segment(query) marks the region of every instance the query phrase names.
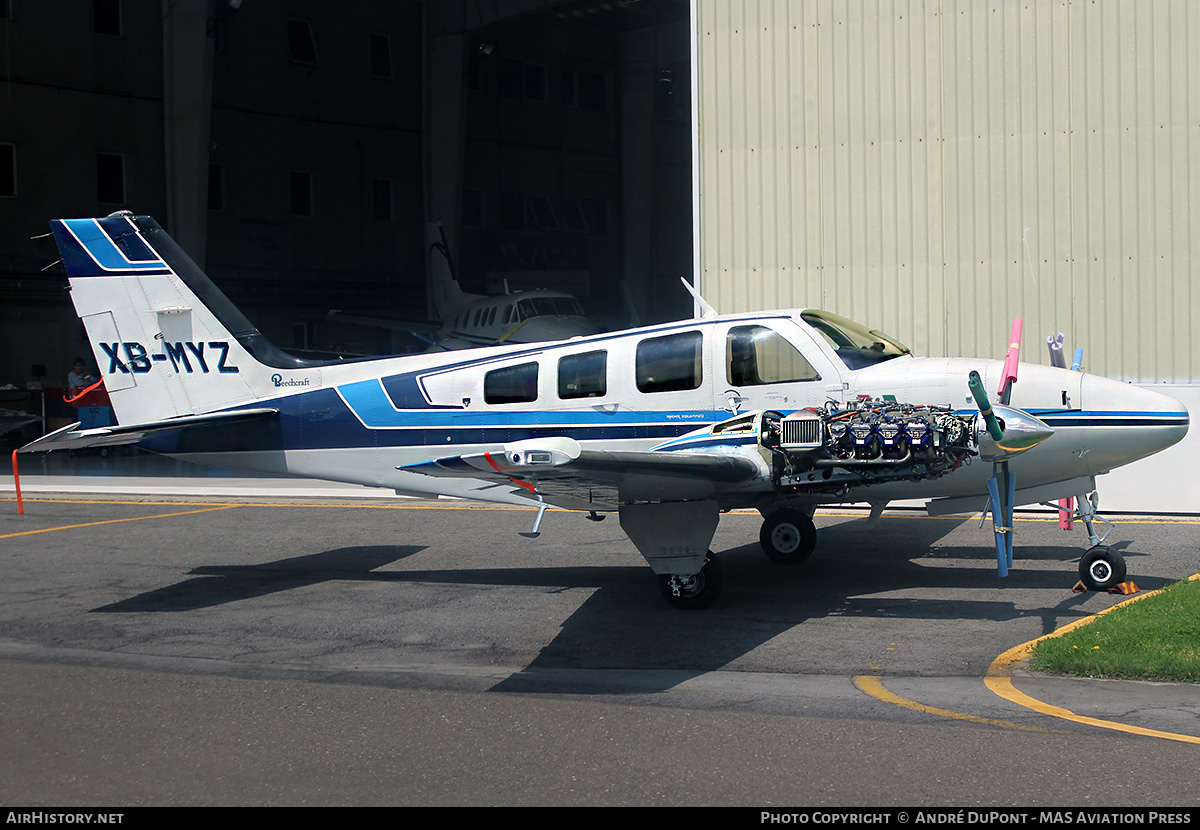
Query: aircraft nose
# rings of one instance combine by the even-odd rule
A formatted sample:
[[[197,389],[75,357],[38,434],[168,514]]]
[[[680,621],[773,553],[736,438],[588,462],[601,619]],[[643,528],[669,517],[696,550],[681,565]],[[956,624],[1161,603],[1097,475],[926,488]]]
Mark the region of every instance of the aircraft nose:
[[[1187,433],[1190,421],[1188,410],[1180,401],[1160,392],[1094,375],[1084,375],[1082,379],[1081,396],[1082,409],[1090,426],[1103,430],[1106,444],[1112,447],[1112,451],[1089,459],[1090,466],[1108,469],[1159,452],[1179,442]]]

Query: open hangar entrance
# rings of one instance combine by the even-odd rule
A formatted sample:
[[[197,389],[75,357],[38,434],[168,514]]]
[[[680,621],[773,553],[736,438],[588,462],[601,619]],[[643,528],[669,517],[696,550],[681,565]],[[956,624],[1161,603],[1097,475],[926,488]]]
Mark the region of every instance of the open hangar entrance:
[[[327,320],[332,309],[366,310],[414,320],[427,316],[425,223],[442,219],[465,290],[484,293],[538,286],[574,292],[602,328],[686,317],[692,307],[677,278],[693,272],[688,0],[617,2],[349,2],[335,7],[313,0],[271,4],[215,0],[180,0],[165,10],[154,4],[96,4],[117,15],[66,15],[66,0],[20,5],[3,20],[9,117],[0,122],[0,266],[0,386],[11,384],[19,399],[28,385],[61,386],[75,356],[89,353],[61,272],[46,234],[48,219],[104,215],[122,209],[155,216],[266,336],[284,349],[377,355],[420,346],[397,331]]]
[[[678,284],[678,276],[692,274],[691,113],[687,0],[640,0],[636,2],[498,3],[488,19],[451,4],[432,4],[427,8],[426,185],[429,218],[442,220],[466,291],[497,294],[505,289],[552,288],[577,295],[604,329],[688,316],[692,304]]]

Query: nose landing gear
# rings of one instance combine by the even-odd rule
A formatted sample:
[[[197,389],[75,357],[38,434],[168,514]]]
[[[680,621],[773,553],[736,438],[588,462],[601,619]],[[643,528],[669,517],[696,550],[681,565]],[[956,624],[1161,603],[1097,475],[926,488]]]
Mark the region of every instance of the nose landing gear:
[[[1080,580],[1088,590],[1103,592],[1109,591],[1124,582],[1127,574],[1126,564],[1122,555],[1111,548],[1098,546],[1088,551],[1080,561],[1079,570]]]

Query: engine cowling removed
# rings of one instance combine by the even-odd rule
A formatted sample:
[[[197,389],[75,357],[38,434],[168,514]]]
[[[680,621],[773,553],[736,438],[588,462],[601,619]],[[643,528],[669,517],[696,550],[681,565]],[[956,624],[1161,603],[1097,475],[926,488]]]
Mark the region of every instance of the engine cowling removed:
[[[770,411],[762,413],[759,443],[770,459],[774,485],[783,492],[820,494],[845,493],[856,487],[897,480],[922,481],[953,472],[979,454],[974,415],[955,414],[950,407],[909,404],[877,399],[865,399],[845,404],[830,403],[824,410],[806,409],[786,415]]]

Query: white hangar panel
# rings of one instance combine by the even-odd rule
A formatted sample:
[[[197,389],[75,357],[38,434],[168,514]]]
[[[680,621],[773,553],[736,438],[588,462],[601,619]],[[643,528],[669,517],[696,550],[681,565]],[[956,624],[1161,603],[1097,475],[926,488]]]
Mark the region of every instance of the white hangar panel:
[[[1044,362],[1046,335],[1063,330],[1069,350],[1082,345],[1089,370],[1137,382],[1200,383],[1200,338],[1190,337],[1190,323],[1200,312],[1200,147],[1200,54],[1200,7],[1185,0],[1031,0],[1023,3],[964,0],[694,0],[698,75],[700,278],[705,296],[722,311],[794,306],[822,306],[889,331],[923,354],[1000,356],[1012,317],[1024,317],[1026,358]]]

